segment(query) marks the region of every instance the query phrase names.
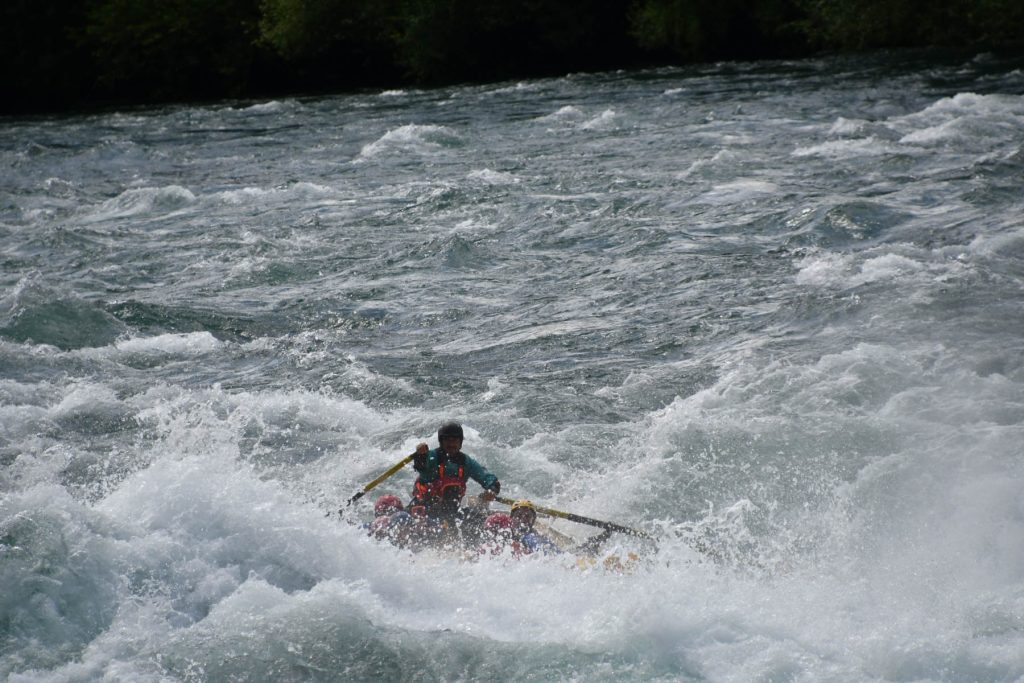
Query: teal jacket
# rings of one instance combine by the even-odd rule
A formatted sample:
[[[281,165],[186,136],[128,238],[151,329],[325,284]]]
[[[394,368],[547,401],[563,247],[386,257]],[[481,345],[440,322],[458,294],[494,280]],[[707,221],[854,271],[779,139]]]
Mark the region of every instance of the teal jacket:
[[[454,456],[449,457],[441,448],[436,448],[428,452],[421,466],[416,457],[413,462],[414,466],[419,475],[418,483],[429,484],[439,478],[439,467],[442,461],[446,462],[446,474],[450,476],[454,474],[461,458],[466,479],[472,479],[481,485],[484,489],[489,490],[497,495],[500,491],[500,483],[495,475],[491,473],[482,465],[470,456],[460,452]]]

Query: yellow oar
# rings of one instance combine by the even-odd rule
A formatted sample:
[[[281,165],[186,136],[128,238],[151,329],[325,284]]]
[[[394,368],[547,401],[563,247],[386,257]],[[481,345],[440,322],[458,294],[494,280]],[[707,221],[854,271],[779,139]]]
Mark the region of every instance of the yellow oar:
[[[610,522],[603,521],[546,507],[535,506],[535,510],[539,513],[601,528],[634,536],[645,539],[654,540],[652,536],[644,532]],[[501,503],[511,506],[516,502],[511,499],[496,496],[495,500]]]
[[[344,508],[339,509],[339,515],[343,514],[344,509],[350,506],[371,490],[403,468],[407,464],[413,460],[414,454],[410,454],[404,458],[378,477],[364,486],[362,490],[358,492],[348,500]]]

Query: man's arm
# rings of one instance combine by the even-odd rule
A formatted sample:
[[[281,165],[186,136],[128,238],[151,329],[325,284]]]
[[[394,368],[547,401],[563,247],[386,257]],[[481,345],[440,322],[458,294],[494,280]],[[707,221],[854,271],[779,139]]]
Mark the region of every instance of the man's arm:
[[[485,494],[490,493],[489,500],[500,493],[500,483],[496,476],[491,473],[482,465],[474,459],[467,455],[465,458],[465,468],[468,475],[485,489]]]

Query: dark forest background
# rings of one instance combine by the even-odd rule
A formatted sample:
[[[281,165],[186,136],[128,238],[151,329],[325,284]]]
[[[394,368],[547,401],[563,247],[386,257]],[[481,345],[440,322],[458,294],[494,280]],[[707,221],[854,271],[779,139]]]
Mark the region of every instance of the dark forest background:
[[[709,61],[800,57],[825,52],[911,47],[929,47],[1024,53],[1024,0],[5,0],[0,6],[0,112],[39,112],[133,104],[322,93],[378,87],[423,86],[556,75],[572,72]]]

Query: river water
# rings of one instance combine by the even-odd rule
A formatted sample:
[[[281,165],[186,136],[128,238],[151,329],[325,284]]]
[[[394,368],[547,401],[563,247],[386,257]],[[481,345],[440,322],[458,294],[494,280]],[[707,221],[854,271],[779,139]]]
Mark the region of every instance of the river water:
[[[1024,71],[989,54],[942,61],[909,54],[623,72],[501,84],[2,120],[0,132],[0,675],[12,681],[484,680],[567,681],[1006,681],[1024,678]],[[376,492],[408,494],[414,473],[403,470],[338,519],[337,508],[451,417],[466,423],[466,449],[500,478],[504,495],[642,529],[659,537],[657,553],[614,536],[603,551],[642,555],[627,573],[580,567],[568,557],[485,557],[473,563],[373,543],[361,528]],[[560,519],[553,528],[581,539],[596,530]]]

